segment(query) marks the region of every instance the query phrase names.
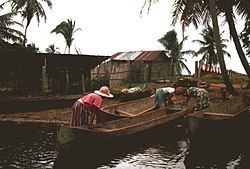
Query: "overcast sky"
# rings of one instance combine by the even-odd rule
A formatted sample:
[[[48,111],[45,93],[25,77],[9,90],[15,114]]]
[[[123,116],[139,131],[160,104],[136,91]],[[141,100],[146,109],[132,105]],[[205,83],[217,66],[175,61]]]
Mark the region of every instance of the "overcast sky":
[[[81,30],[75,33],[74,37],[75,39],[71,48],[71,53],[75,54],[75,46],[80,50],[82,54],[95,55],[112,55],[117,52],[126,51],[132,51],[165,50],[157,40],[161,38],[165,33],[175,28],[180,42],[182,36],[181,32],[181,28],[179,24],[174,27],[171,24],[171,12],[173,0],[160,0],[151,7],[149,14],[147,12],[147,8],[144,9],[141,16],[140,13],[144,0],[76,0],[65,1],[63,0],[52,0],[53,4],[52,11],[45,4],[44,6],[47,16],[47,22],[45,23],[41,20],[39,27],[34,17],[32,21],[27,34],[28,43],[34,42],[40,51],[44,52],[46,47],[52,44],[60,48],[60,52],[63,53],[65,48],[65,42],[63,36],[50,33],[58,24],[69,19],[76,21],[76,28],[81,28]],[[227,68],[241,73],[245,73],[237,54],[232,40],[228,45],[228,52],[232,55],[232,59],[226,59]],[[184,33],[189,36],[189,40],[184,45],[184,50],[192,49],[196,50],[200,47],[190,41],[194,39],[202,39],[198,34],[200,32],[191,27]],[[188,60],[187,64],[192,73],[194,73],[194,61],[201,58],[193,58],[190,56],[185,56]],[[239,21],[237,23],[237,28],[238,32],[242,31],[244,24]],[[228,33],[226,33],[223,38],[229,39]],[[227,26],[223,26],[221,30],[228,30]]]

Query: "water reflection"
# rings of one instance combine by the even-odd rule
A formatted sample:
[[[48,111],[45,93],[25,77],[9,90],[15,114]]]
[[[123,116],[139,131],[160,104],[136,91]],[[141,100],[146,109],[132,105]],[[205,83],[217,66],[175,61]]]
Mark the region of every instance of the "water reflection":
[[[169,142],[169,145],[159,144],[161,145],[156,145],[152,147],[130,154],[130,153],[125,156],[127,157],[117,158],[115,159],[110,161],[109,167],[114,168],[184,168],[184,166],[183,162],[185,158],[187,147],[185,140],[181,140],[177,142]],[[99,168],[105,168],[105,165]]]
[[[186,157],[184,161],[186,168],[232,168],[249,168],[250,164],[250,153],[249,144],[250,139],[247,135],[250,125],[250,121],[249,117],[245,117],[245,118],[232,124],[232,125],[222,129],[214,128],[211,125],[209,129],[203,128],[197,131],[192,137],[190,141],[190,146],[188,152],[189,152]]]
[[[54,140],[54,129],[50,127],[45,126],[21,125],[17,125],[5,124],[0,126],[0,131],[1,135],[0,140],[0,168],[53,168],[54,162],[58,154],[55,149]]]
[[[72,147],[58,153],[55,146],[56,127],[45,125],[38,126],[30,125],[0,125],[0,168],[75,168],[99,168],[103,169],[110,168],[130,168],[134,169],[141,168],[176,168],[180,169],[209,168],[237,168],[241,169],[249,168],[250,164],[250,150],[249,146],[250,140],[248,136],[250,124],[250,119],[246,118],[235,126],[233,126],[223,133],[219,132],[217,133],[215,129],[210,132],[197,133],[193,138],[188,138],[185,128],[168,128],[164,127],[144,133],[143,135],[137,135],[134,137],[107,142],[103,140],[98,140],[94,143],[90,145],[83,141],[80,146]]]
[[[63,152],[59,153],[58,158],[55,163],[55,168],[60,168],[67,165],[69,167],[78,168],[82,168],[83,166],[87,168],[185,168],[183,163],[187,152],[188,146],[187,142],[185,139],[185,129],[181,128],[163,128],[155,132],[153,131],[139,135],[134,136],[127,139],[124,138],[119,140],[115,140],[104,145],[100,143],[91,147],[82,145]],[[80,157],[75,154],[81,154]]]

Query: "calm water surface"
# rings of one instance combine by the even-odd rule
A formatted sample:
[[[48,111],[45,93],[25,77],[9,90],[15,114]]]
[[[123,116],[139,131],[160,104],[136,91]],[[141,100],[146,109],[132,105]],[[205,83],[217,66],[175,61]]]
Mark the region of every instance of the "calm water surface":
[[[52,126],[16,125],[0,125],[0,168],[104,168],[120,168],[118,169],[133,168],[137,169],[146,168],[196,168],[250,168],[250,144],[248,136],[250,125],[249,119],[237,124],[240,126],[237,131],[225,136],[223,134],[214,136],[209,135],[205,135],[195,140],[191,139],[184,128],[170,128],[158,130],[146,136],[141,137],[136,143],[130,142],[124,143],[124,145],[119,147],[115,147],[111,145],[105,150],[99,148],[93,147],[78,149],[78,152],[73,151],[57,153],[56,148],[55,140],[56,132],[56,128]]]

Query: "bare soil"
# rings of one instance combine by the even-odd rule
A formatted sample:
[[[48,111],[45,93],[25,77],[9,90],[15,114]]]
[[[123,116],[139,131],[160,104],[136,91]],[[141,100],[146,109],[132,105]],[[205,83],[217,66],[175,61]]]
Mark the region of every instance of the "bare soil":
[[[69,123],[71,114],[71,108],[64,108],[62,109],[56,109],[39,111],[31,112],[20,113],[6,114],[0,114],[0,121],[7,121],[24,122],[28,120],[29,121],[34,121],[34,122],[38,121],[53,122],[51,123],[58,122]],[[220,95],[219,91],[221,87],[225,87],[225,85],[223,84],[210,84],[209,90],[210,98],[219,97],[220,97]],[[160,87],[169,86],[169,85],[161,83],[149,83],[151,84],[146,84],[146,87],[149,88],[155,89]],[[119,103],[119,100],[114,98],[115,99],[104,99],[103,107],[104,106],[106,106]],[[177,96],[175,102],[177,102],[184,101],[185,97],[181,96],[183,97]],[[237,88],[235,89],[240,91],[242,86],[238,85],[233,85]],[[191,104],[193,104],[192,102],[191,100]]]

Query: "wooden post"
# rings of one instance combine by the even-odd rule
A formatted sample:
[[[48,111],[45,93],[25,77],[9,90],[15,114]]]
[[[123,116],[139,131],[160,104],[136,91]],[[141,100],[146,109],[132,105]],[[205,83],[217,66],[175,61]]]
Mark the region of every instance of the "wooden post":
[[[84,73],[83,69],[81,69],[81,73],[82,87],[82,93],[84,94],[86,92],[85,81]]]
[[[49,89],[48,80],[47,65],[47,60],[45,56],[44,61],[44,65],[42,67],[42,89],[44,93],[48,93]]]
[[[198,75],[199,67],[198,68],[199,64],[198,66],[198,61],[195,61],[195,78],[198,79]]]
[[[147,63],[145,63],[144,70],[144,80],[145,82],[149,82],[149,64]]]
[[[241,77],[240,82],[240,91],[242,91],[243,87],[243,79]]]
[[[112,74],[113,70],[113,62],[114,61],[110,60],[110,64],[109,73],[109,84],[110,88],[113,88],[113,78]]]
[[[65,70],[66,82],[65,94],[68,94],[69,92],[69,77],[70,79],[69,75],[69,71],[67,70]]]
[[[131,84],[131,76],[133,75],[131,71],[131,60],[128,60],[128,71],[127,75],[129,84],[129,88]]]
[[[201,75],[201,71],[203,64],[203,63],[200,59],[199,64],[198,72],[197,79],[197,86],[199,86]]]
[[[153,65],[152,67],[152,62],[149,62],[149,66],[148,71],[149,69],[148,76],[148,81],[151,82],[152,74],[152,69]]]

